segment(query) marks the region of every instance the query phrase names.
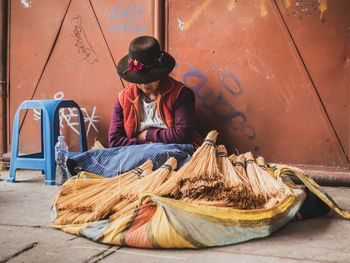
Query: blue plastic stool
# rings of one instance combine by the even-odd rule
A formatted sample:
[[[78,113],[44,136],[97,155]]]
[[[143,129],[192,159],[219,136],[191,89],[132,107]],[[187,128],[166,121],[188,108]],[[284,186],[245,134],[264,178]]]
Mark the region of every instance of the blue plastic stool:
[[[7,178],[7,182],[14,183],[17,169],[26,169],[41,170],[45,175],[45,185],[55,185],[55,173],[56,169],[55,156],[55,144],[57,143],[57,139],[60,134],[59,127],[59,109],[72,107],[78,110],[80,140],[80,148],[81,152],[87,151],[87,142],[84,123],[84,119],[80,108],[77,103],[72,100],[27,100],[20,105],[16,112],[13,125],[10,167],[9,173],[9,177]],[[37,153],[20,156],[18,156],[19,140],[20,111],[24,109],[41,109],[41,152]],[[74,155],[78,153],[69,153],[69,156]]]

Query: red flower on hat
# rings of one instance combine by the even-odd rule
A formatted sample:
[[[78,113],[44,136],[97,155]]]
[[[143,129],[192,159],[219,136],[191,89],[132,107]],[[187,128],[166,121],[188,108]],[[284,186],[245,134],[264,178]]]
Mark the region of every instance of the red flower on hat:
[[[131,59],[129,62],[129,69],[133,71],[137,72],[143,69],[144,64],[141,62],[135,59],[136,60]]]

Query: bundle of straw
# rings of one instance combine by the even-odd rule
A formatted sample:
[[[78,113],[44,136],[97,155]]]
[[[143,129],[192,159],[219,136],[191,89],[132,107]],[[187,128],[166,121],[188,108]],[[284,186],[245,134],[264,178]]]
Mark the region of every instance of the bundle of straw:
[[[216,130],[209,132],[203,143],[196,151],[188,162],[176,172],[176,176],[171,177],[168,181],[159,187],[154,193],[158,195],[179,199],[188,200],[199,199],[207,201],[220,200],[224,199],[224,193],[222,192],[225,182],[223,176],[220,172],[217,164],[215,143],[218,133]]]
[[[227,151],[224,145],[219,145],[217,149],[217,155],[218,165],[220,170],[224,176],[225,182],[225,188],[224,190],[226,194],[227,198],[230,202],[229,205],[238,209],[248,209],[255,208],[254,199],[250,192],[250,184],[244,173],[239,173],[235,166],[231,162],[227,154]]]
[[[261,185],[261,181],[259,176],[256,172],[255,168],[253,164],[255,163],[254,158],[251,152],[246,152],[248,153],[243,154],[245,162],[245,164],[246,174],[250,184],[253,196],[254,195],[254,200],[261,200],[262,203],[266,202],[267,198],[268,200],[268,194],[264,191],[264,187],[265,186]]]
[[[151,171],[153,165],[150,160],[137,168],[116,177],[104,179],[76,179],[71,187],[71,192],[58,198],[56,204],[58,216],[54,224],[86,223],[106,218],[114,219],[139,207],[138,197],[141,192],[151,192],[157,195],[178,199],[193,205],[232,207],[240,209],[251,209],[265,207],[270,207],[291,193],[290,189],[281,182],[272,177],[266,170],[265,160],[259,156],[255,162],[252,152],[248,152],[237,156],[232,154],[229,158],[225,146],[220,145],[216,148],[215,144],[218,133],[216,130],[209,132],[203,143],[196,151],[188,162],[176,172],[172,172],[177,166],[176,158],[170,157],[165,164],[155,171]]]
[[[229,159],[236,170],[244,182],[246,182],[245,186],[249,192],[255,193],[254,192],[252,188],[251,183],[247,174],[246,169],[246,159],[243,153],[237,156],[235,154],[231,154],[233,155],[230,155]]]
[[[256,174],[251,172],[252,171],[246,169],[246,158],[244,154],[237,155],[233,154],[229,156],[229,158],[232,164],[236,169],[241,176],[248,182],[246,185],[247,197],[245,200],[245,208],[243,204],[242,209],[250,209],[262,208],[266,202],[266,199],[260,189],[258,180],[257,179]]]
[[[132,185],[136,185],[140,181],[146,179],[144,178],[149,178],[152,173],[153,172],[150,169],[144,170],[138,179],[130,182],[131,183],[124,188],[114,194],[111,193],[110,195],[98,199],[94,201],[94,206],[93,213],[88,214],[86,213],[80,216],[73,221],[73,223],[80,224],[88,222],[91,222],[107,218],[114,213],[113,209],[124,201],[124,197],[128,192],[127,187]]]
[[[82,217],[84,221],[93,213],[101,203],[104,200],[108,197],[117,201],[120,194],[126,186],[141,178],[143,172],[153,168],[153,165],[151,161],[146,161],[144,164],[128,172],[112,178],[101,179],[77,179],[74,183],[71,193],[62,196],[57,200],[56,205],[58,213],[58,217],[55,221],[56,224],[67,224],[75,222],[81,222],[77,219]],[[79,187],[80,181],[85,187]],[[84,183],[88,180],[90,183]]]
[[[219,169],[224,176],[225,181],[225,185],[227,188],[231,188],[233,190],[240,192],[242,191],[244,187],[244,183],[248,183],[247,179],[240,175],[236,169],[232,164],[229,159],[227,153],[227,151],[224,145],[219,145],[217,148],[217,160]]]
[[[273,203],[276,201],[269,201],[273,199],[277,201],[281,200],[291,193],[289,189],[282,183],[278,181],[274,178],[265,170],[260,167],[255,161],[252,152],[248,152],[244,154],[246,158],[246,166],[247,174],[251,182],[251,186],[256,186],[255,190],[257,194],[257,196],[261,195],[265,200],[265,202]]]
[[[172,176],[173,172],[177,165],[177,161],[174,157],[170,157],[165,164],[164,164],[158,169],[149,175],[134,183],[129,185],[125,190],[123,196],[125,198],[124,201],[118,204],[112,208],[113,214],[109,217],[112,219],[116,219],[121,215],[130,211],[136,208],[138,204],[138,195],[143,192],[153,192],[157,189],[167,180]]]
[[[279,191],[277,195],[277,198],[280,200],[284,198],[285,198],[286,195],[292,194],[292,192],[289,187],[286,186],[283,182],[281,178],[276,178],[267,171],[267,166],[265,160],[262,156],[260,156],[256,158],[256,162],[258,166],[256,166],[256,169],[266,176],[267,178],[268,176],[268,180],[272,180],[273,182],[277,182]]]

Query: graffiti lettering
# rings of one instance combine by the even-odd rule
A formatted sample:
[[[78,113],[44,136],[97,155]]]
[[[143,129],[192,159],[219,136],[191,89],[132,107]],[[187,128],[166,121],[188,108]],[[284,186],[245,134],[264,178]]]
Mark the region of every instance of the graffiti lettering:
[[[118,18],[125,17],[130,18],[134,17],[137,18],[143,16],[145,12],[142,6],[137,7],[137,5],[133,4],[132,5],[123,7],[122,5],[117,5],[113,7],[112,8],[108,15],[108,18]]]
[[[87,39],[86,36],[84,29],[81,24],[81,18],[78,14],[78,16],[74,17],[71,22],[73,26],[73,32],[72,36],[75,40],[75,45],[78,49],[78,51],[81,56],[81,60],[86,60],[89,64],[93,64],[98,61],[97,55],[96,53]]]
[[[90,116],[86,108],[82,108],[81,111],[83,112],[84,118],[84,123],[85,121],[88,125],[87,126],[87,134],[89,133],[91,126],[98,134],[98,130],[94,123],[97,122],[99,122],[98,117],[99,119],[99,116],[95,116],[96,107],[94,106]]]
[[[64,128],[63,122],[65,122],[69,128],[70,127],[76,134],[79,134],[79,129],[78,131],[79,123],[80,122],[72,122],[73,118],[77,118],[78,116],[78,112],[76,108],[61,108],[59,112],[60,128]],[[67,112],[68,110],[68,114]]]
[[[120,23],[116,22],[109,28],[109,32],[113,32],[118,31],[124,33],[122,32],[141,31],[148,32],[148,23],[146,22],[137,25],[137,24],[132,23],[128,22],[123,24],[118,24]]]
[[[133,3],[133,4],[126,6],[121,5],[117,5],[113,6],[107,16],[109,18],[119,19],[109,27],[109,32],[122,32],[120,33],[136,31],[140,32],[141,31],[148,32],[148,25],[147,21],[140,21],[140,18],[145,16],[145,11],[142,5],[138,6]],[[133,21],[130,19],[136,19],[139,21]],[[122,21],[119,20],[122,19]]]
[[[234,74],[229,72],[226,72],[221,75],[220,80],[222,85],[225,89],[226,90],[233,95],[236,96],[240,95],[242,91],[240,85],[240,84],[237,78]],[[232,78],[237,86],[233,87],[236,89],[234,90],[227,85],[225,81],[226,78]]]
[[[195,91],[197,97],[202,100],[206,100],[207,99],[213,94],[214,90],[212,88],[206,95],[202,96],[200,95],[200,91],[205,85],[208,81],[208,78],[201,72],[192,65],[193,64],[188,63],[186,64],[194,70],[192,71],[186,72],[183,77],[183,83],[190,87]],[[187,80],[190,77],[196,77],[200,79],[200,82],[196,85],[194,86],[189,84]]]
[[[232,121],[239,126],[247,138],[251,140],[255,139],[256,134],[254,128],[245,124],[246,120],[246,117],[244,113],[236,110],[229,102],[229,98],[224,95],[222,91],[216,92],[213,88],[209,87],[205,87],[209,79],[200,71],[191,64],[187,62],[187,64],[192,70],[187,72],[183,75],[183,81],[187,86],[192,88],[195,92],[196,96],[201,102],[202,107],[206,109],[211,111],[215,117],[223,121]],[[239,82],[237,78],[233,73],[229,72],[224,72],[220,77],[221,84],[225,91],[227,91],[229,95],[236,96],[241,95],[242,89]],[[192,77],[196,78],[200,81],[195,84],[191,84],[189,80]],[[227,84],[227,79],[230,78],[233,80],[234,86],[232,87]]]

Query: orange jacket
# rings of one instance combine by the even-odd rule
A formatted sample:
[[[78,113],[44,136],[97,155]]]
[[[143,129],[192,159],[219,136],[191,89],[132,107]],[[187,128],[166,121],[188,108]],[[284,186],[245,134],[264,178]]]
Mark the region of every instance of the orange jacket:
[[[136,84],[131,84],[123,90],[119,95],[119,102],[123,110],[124,125],[124,129],[127,137],[130,138],[134,137],[136,135],[141,119],[141,107],[140,101],[141,97],[140,92]],[[168,128],[172,128],[174,125],[173,107],[181,92],[183,88],[187,88],[184,84],[169,76],[162,80],[159,85],[157,99],[157,112],[159,116]],[[199,134],[194,131],[194,145],[200,145],[202,140]],[[194,92],[190,89],[193,94],[193,97],[195,97]]]
[[[123,109],[124,117],[124,127],[126,134],[128,138],[134,137],[140,124],[141,117],[140,100],[140,95],[139,90],[135,84],[131,84],[119,94],[119,101]],[[173,127],[174,120],[173,119],[172,110],[175,102],[184,86],[185,85],[170,77],[169,78],[162,80],[158,89],[157,102],[157,112],[159,116],[162,120],[169,128]]]

